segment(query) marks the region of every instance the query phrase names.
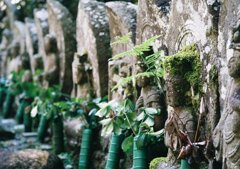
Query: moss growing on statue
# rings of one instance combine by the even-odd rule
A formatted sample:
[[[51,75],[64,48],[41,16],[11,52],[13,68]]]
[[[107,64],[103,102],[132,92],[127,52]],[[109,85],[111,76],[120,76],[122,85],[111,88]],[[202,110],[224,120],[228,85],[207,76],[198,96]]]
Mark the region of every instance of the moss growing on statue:
[[[157,167],[160,163],[167,162],[167,158],[165,157],[161,157],[153,159],[150,163],[149,169],[157,169]]]
[[[216,65],[212,66],[209,72],[209,78],[210,82],[217,82],[218,78],[218,71],[216,66],[214,66]]]
[[[198,104],[199,100],[199,96],[201,95],[202,91],[202,86],[203,84],[201,78],[201,72],[202,68],[200,60],[200,55],[198,51],[197,46],[196,44],[188,46],[187,46],[180,51],[174,55],[167,57],[164,61],[164,68],[167,74],[168,74],[173,77],[180,77],[184,79],[189,85],[190,83],[189,89],[186,90],[186,96],[191,94],[193,104]],[[186,86],[179,86],[180,89],[183,90],[183,87],[186,88]],[[192,88],[193,90],[190,89]]]

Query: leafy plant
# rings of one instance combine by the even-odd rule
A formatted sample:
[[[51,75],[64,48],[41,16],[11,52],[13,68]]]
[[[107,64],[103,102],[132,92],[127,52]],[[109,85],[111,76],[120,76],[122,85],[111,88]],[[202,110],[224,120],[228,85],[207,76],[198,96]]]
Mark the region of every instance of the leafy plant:
[[[126,99],[119,103],[114,100],[107,103],[103,103],[99,104],[100,108],[96,115],[102,119],[99,123],[103,125],[101,136],[109,136],[113,133],[117,135],[129,132],[133,134],[131,134],[125,138],[122,144],[122,148],[125,152],[130,153],[132,152],[133,140],[133,136],[139,135],[139,139],[138,144],[139,148],[148,144],[163,138],[163,129],[159,132],[153,132],[154,119],[154,115],[160,114],[160,110],[152,108],[142,108],[139,115],[136,113],[134,104],[130,100]]]
[[[161,51],[149,54],[148,53],[152,52],[152,47],[153,43],[161,36],[155,36],[151,38],[140,44],[135,46],[131,49],[127,51],[120,53],[116,55],[112,58],[109,60],[117,60],[121,59],[125,57],[137,57],[137,58],[140,62],[147,69],[143,72],[140,72],[130,76],[124,78],[115,86],[114,86],[112,90],[116,90],[116,89],[125,85],[132,82],[135,82],[137,78],[146,77],[150,78],[151,76],[158,85],[159,89],[163,91],[163,86],[161,78],[163,77],[164,73],[163,65],[164,53],[165,52]],[[112,45],[118,44],[127,43],[131,40],[131,34],[127,34],[127,35],[120,37],[117,38],[116,42],[112,43]]]

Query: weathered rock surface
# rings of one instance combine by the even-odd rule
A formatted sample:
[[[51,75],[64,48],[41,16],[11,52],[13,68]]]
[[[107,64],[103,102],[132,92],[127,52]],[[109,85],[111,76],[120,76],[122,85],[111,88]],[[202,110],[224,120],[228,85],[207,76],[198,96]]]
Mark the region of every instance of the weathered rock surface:
[[[0,119],[0,138],[1,142],[3,140],[13,139],[15,136],[14,125],[15,127],[16,123],[15,120],[9,119]]]
[[[0,169],[64,169],[64,167],[62,161],[55,155],[49,154],[48,152],[44,151],[29,149],[24,150],[15,152],[0,152]]]
[[[133,47],[135,43],[136,33],[137,6],[131,3],[123,2],[109,2],[106,3],[109,20],[110,31],[111,43],[116,42],[116,37],[120,37],[131,33],[131,41],[125,44],[116,44],[112,45],[112,57],[118,54],[129,50]],[[124,77],[132,75],[133,66],[135,62],[135,58],[127,56],[119,60],[114,60],[110,61],[108,65],[109,73],[109,84],[108,96],[110,101],[111,99],[120,100],[126,98],[134,99],[134,94],[132,84],[129,85],[117,90],[112,91],[113,87]]]
[[[77,50],[80,55],[84,55],[87,54],[89,61],[92,67],[92,89],[95,96],[99,97],[107,95],[108,87],[108,66],[107,68],[108,60],[111,55],[110,41],[108,17],[107,16],[105,4],[100,2],[94,1],[80,1],[78,6],[77,29]]]
[[[76,50],[76,46],[75,33],[76,31],[74,23],[71,15],[67,8],[57,1],[53,0],[48,0],[47,2],[48,14],[49,28],[49,32],[55,36],[57,40],[57,43],[60,61],[60,83],[62,87],[62,92],[70,94],[72,89],[72,71],[71,66],[73,59],[74,54]]]

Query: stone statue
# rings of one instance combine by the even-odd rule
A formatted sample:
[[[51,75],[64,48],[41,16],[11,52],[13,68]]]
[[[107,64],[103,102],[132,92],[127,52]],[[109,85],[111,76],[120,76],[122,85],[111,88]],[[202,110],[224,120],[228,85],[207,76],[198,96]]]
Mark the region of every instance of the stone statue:
[[[186,92],[190,90],[190,86],[183,77],[167,74],[165,78],[166,80],[167,92],[168,114],[168,119],[166,120],[165,127],[165,144],[169,149],[169,159],[171,162],[175,162],[177,155],[178,157],[179,152],[182,147],[183,146],[188,144],[186,140],[181,139],[181,135],[184,133],[188,135],[189,139],[193,142],[194,140],[195,128],[195,124],[193,115],[193,111],[191,106],[191,102],[189,98],[185,95]]]
[[[167,115],[165,111],[165,101],[163,95],[160,91],[157,86],[153,84],[153,78],[143,76],[145,77],[140,77],[136,79],[137,85],[142,88],[141,89],[140,97],[137,99],[136,104],[136,109],[138,110],[142,107],[148,107],[157,108],[161,109],[161,114],[154,117],[154,130],[157,131],[163,128],[166,118]],[[136,72],[138,73],[142,73],[142,72],[147,69],[140,63],[142,62],[137,62],[136,68]]]
[[[92,68],[90,64],[88,63],[87,58],[88,58],[87,54],[81,55],[80,55],[77,53],[75,53],[74,58],[74,60],[72,64],[72,73],[74,85],[74,96],[78,98],[83,98],[88,100],[94,97],[93,89],[92,84],[92,76],[91,78],[92,72]]]
[[[17,41],[13,41],[10,47],[10,56],[9,60],[10,59],[8,67],[8,74],[12,73],[13,72],[19,72],[22,68],[22,63],[20,53],[20,43]]]
[[[46,87],[59,84],[59,59],[57,45],[56,37],[51,34],[47,34],[44,38],[44,45],[46,53],[46,59],[44,62],[44,73],[42,74],[43,80],[43,86]]]
[[[223,169],[231,168],[232,169],[238,169],[240,166],[240,153],[239,149],[240,145],[240,124],[239,126],[240,120],[240,76],[239,72],[240,68],[240,24],[233,32],[233,37],[231,47],[233,50],[233,54],[228,63],[228,67],[229,75],[233,78],[231,82],[230,90],[230,94],[227,101],[227,105],[225,110],[217,126],[214,131],[213,136],[213,142],[216,149],[216,155],[218,161],[222,155],[223,160]]]

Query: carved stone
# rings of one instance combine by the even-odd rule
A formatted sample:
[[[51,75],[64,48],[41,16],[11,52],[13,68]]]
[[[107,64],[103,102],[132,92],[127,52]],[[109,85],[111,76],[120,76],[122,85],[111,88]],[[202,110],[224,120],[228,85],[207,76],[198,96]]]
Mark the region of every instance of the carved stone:
[[[77,29],[77,43],[78,48],[77,50],[80,55],[86,54],[88,55],[88,59],[93,69],[92,71],[93,77],[93,85],[94,93],[97,97],[101,97],[107,95],[108,87],[108,67],[105,65],[108,65],[108,60],[111,55],[110,41],[109,28],[108,19],[106,11],[105,4],[100,2],[94,1],[80,1],[78,6]]]
[[[72,89],[72,71],[71,66],[73,59],[74,54],[76,51],[76,46],[75,33],[76,31],[74,23],[71,15],[67,9],[67,8],[62,5],[62,4],[55,0],[48,0],[47,3],[48,12],[49,28],[50,33],[55,35],[57,41],[57,45],[59,54],[60,68],[60,83],[62,86],[62,92],[70,94]]]
[[[47,10],[45,9],[38,9],[40,10],[35,9],[34,12],[34,18],[36,26],[37,33],[38,39],[38,51],[40,58],[41,56],[44,63],[46,59],[46,53],[44,47],[44,38],[49,32],[48,15]]]
[[[43,85],[46,87],[51,87],[54,85],[58,85],[59,83],[59,54],[57,46],[57,41],[55,36],[51,34],[47,34],[44,38],[44,47],[46,51],[46,59],[44,65],[43,80]]]
[[[76,53],[75,52],[74,59],[74,60],[72,64],[72,72],[74,87],[74,96],[77,98],[83,98],[87,100],[89,100],[94,97],[93,96],[92,90],[94,90],[90,87],[94,86],[92,84],[92,68],[90,64],[87,59],[88,59],[86,54],[82,56]]]
[[[137,35],[136,40],[137,44],[139,44],[152,37],[158,35],[160,35],[160,37],[156,43],[153,46],[154,51],[158,51],[160,49],[164,49],[165,51],[165,45],[164,37],[165,37],[169,22],[169,17],[171,0],[151,1],[153,0],[139,0],[138,3],[137,25]]]
[[[151,107],[161,109],[161,115],[156,115],[154,118],[154,130],[157,131],[163,128],[167,116],[165,104],[165,100],[163,94],[159,89],[154,83],[154,79],[150,77],[140,77],[136,79],[136,81],[138,86],[141,87],[141,92],[139,97],[136,103],[136,109],[138,110],[142,107]],[[137,65],[136,68],[136,73],[142,73],[145,69],[145,68],[139,65]]]
[[[239,124],[240,120],[240,106],[239,108],[240,101],[239,97],[240,93],[240,85],[239,81],[240,77],[239,73],[240,67],[240,29],[240,25],[239,23],[233,27],[231,44],[230,47],[232,51],[231,57],[228,62],[228,70],[229,74],[232,78],[229,84],[229,94],[227,97],[224,109],[224,111],[218,124],[214,131],[213,139],[214,141],[214,145],[216,149],[216,155],[218,160],[221,160],[221,155],[222,157],[223,165],[223,169],[231,168],[235,169],[239,168],[240,164],[240,154],[239,150],[240,140]]]
[[[25,21],[25,25],[26,43],[26,49],[28,54],[29,54],[31,66],[31,70],[34,75],[36,73],[34,72],[38,69],[43,69],[42,57],[38,57],[40,56],[38,53],[38,44],[37,29],[34,20],[32,20],[28,18],[26,18]]]
[[[120,37],[126,35],[129,33],[133,34],[130,42],[126,44],[116,44],[112,45],[112,54],[113,56],[131,49],[134,45],[135,44],[136,30],[136,22],[137,6],[133,4],[125,2],[110,2],[106,3],[109,20],[110,31],[111,43],[112,43],[116,41],[116,37]],[[109,91],[108,89],[109,100],[113,99],[118,100],[120,100],[127,97],[130,98],[134,98],[134,92],[131,90],[133,89],[132,84],[128,84],[128,88],[119,89],[118,91],[112,91],[113,87],[121,80],[120,76],[130,76],[132,73],[134,61],[134,57],[125,57],[120,60],[114,61],[110,61],[109,64]]]

